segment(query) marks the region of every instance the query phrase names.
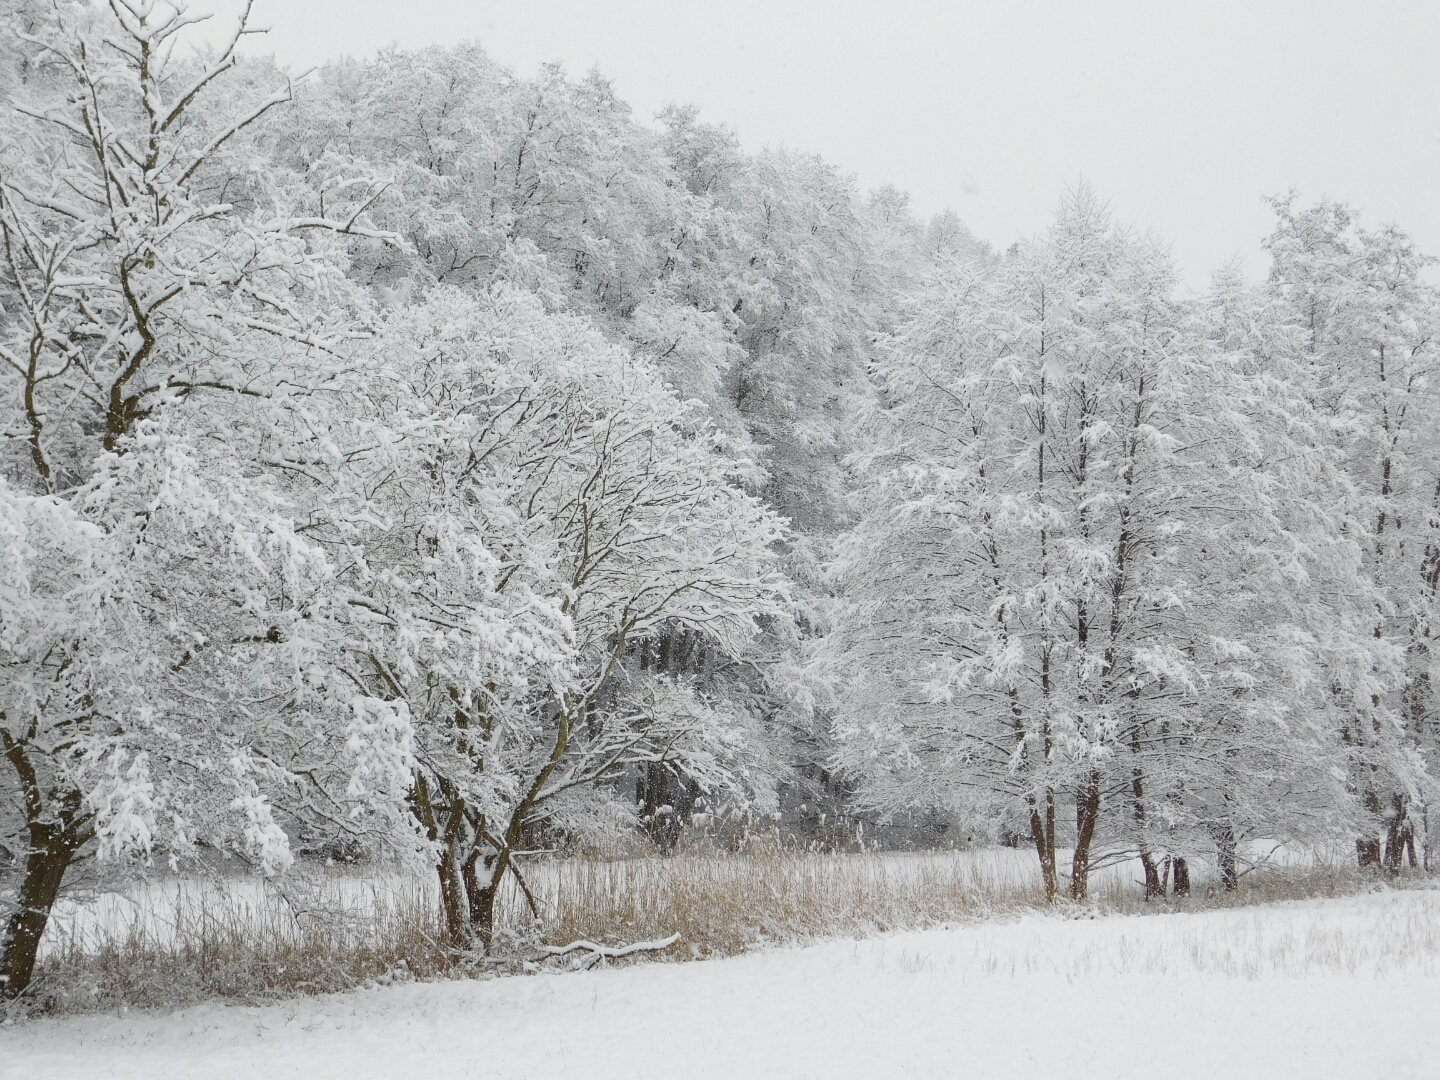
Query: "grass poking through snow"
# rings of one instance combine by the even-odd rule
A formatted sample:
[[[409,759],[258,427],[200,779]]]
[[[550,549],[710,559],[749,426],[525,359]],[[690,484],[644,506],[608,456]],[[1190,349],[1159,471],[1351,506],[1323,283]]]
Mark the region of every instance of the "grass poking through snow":
[[[57,1012],[179,1006],[210,998],[250,1001],[347,989],[370,981],[469,975],[507,970],[442,948],[437,896],[429,878],[311,872],[276,886],[252,879],[210,880],[163,878],[58,911],[44,948],[33,1003]],[[517,888],[507,894],[501,915],[507,942],[533,941],[537,932],[550,945],[581,939],[617,944],[681,934],[667,959],[732,955],[766,943],[785,944],[1048,912],[1026,852],[999,850],[955,853],[826,855],[797,853],[703,854],[609,860],[571,859],[535,863],[526,872],[543,914],[538,928]],[[1301,859],[1299,865],[1263,867],[1246,876],[1234,894],[1216,890],[1204,868],[1197,868],[1195,891],[1190,898],[1143,902],[1131,865],[1121,864],[1096,875],[1089,905],[1057,904],[1056,915],[1194,911],[1356,893],[1373,883],[1343,864]],[[1199,937],[1181,946],[1197,970],[1245,975],[1246,965],[1299,971],[1329,948],[1339,969],[1375,966],[1342,941],[1276,941],[1253,937],[1224,949]],[[1096,955],[1067,960],[1076,972],[1182,962],[1176,957]],[[1440,955],[1440,927],[1412,927],[1425,940],[1413,955]]]

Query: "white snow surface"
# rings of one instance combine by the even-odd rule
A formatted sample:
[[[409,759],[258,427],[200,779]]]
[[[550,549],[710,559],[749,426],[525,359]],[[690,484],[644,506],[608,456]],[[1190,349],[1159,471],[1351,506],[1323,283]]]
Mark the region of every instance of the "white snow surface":
[[[1080,919],[1037,917],[773,950],[708,962],[635,964],[605,969],[470,981],[402,984],[258,1007],[207,1005],[169,1014],[141,1013],[31,1021],[0,1030],[0,1077],[93,1078],[400,1078],[634,1078],[665,1073],[697,1078],[1067,1077],[1268,1078],[1414,1078],[1440,1076],[1440,891],[1382,891],[1351,898],[1199,913]]]

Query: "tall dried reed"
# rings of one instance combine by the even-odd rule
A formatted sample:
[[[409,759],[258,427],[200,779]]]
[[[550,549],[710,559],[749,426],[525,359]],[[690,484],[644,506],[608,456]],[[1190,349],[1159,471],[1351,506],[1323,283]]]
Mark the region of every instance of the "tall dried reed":
[[[665,959],[728,955],[768,943],[792,943],[1003,917],[1044,910],[1073,915],[1207,909],[1352,893],[1366,888],[1367,879],[1343,864],[1313,859],[1256,869],[1233,894],[1216,889],[1204,867],[1197,868],[1192,896],[1144,903],[1134,867],[1123,863],[1095,875],[1090,903],[1046,908],[1031,861],[1018,851],[830,855],[774,850],[615,859],[557,859],[531,864],[526,878],[541,912],[537,921],[519,889],[512,886],[501,905],[502,950],[515,957],[512,966],[449,951],[440,944],[438,898],[430,877],[313,872],[278,887],[251,879],[162,879],[58,912],[44,947],[32,1004],[54,1011],[176,1006],[215,997],[245,1001],[346,989],[374,980],[474,975],[517,969],[539,940],[556,945],[579,939],[618,944],[681,934]]]
[[[173,1007],[212,998],[253,1000],[347,989],[374,978],[433,977],[450,969],[454,960],[440,944],[440,919],[431,891],[415,880],[388,878],[371,885],[353,881],[291,883],[283,890],[252,879],[226,881],[174,879],[134,890],[130,896],[111,894],[92,902],[100,911],[72,907],[51,922],[30,1001],[49,1012],[130,1007]]]

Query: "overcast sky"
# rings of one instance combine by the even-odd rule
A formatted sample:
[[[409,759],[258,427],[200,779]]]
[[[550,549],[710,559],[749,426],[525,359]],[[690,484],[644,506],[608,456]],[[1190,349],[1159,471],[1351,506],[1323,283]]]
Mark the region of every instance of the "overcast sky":
[[[1429,251],[1440,254],[1440,6],[1436,0],[1190,0],[1184,2],[1109,0],[865,0],[728,0],[256,0],[256,19],[273,30],[253,45],[298,70],[342,54],[365,56],[391,41],[407,47],[472,39],[522,75],[555,58],[577,76],[597,65],[645,123],[666,101],[695,102],[705,118],[734,126],[748,148],[775,142],[820,153],[871,187],[887,182],[908,191],[921,214],[952,207],[980,236],[1001,247],[1044,226],[1064,183],[1083,176],[1111,200],[1120,219],[1168,238],[1187,283],[1202,286],[1214,264],[1238,252],[1252,277],[1266,268],[1258,242],[1269,226],[1261,195],[1297,187],[1306,199],[1327,195],[1359,206],[1370,224],[1396,220]],[[211,0],[219,19],[235,0]]]

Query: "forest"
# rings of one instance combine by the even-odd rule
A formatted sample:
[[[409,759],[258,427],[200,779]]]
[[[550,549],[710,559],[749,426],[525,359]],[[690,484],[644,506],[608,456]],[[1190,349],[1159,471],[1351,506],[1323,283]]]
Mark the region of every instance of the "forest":
[[[1270,264],[1259,281],[1221,265],[1201,295],[1181,288],[1165,240],[1118,220],[1103,195],[1077,179],[1042,232],[995,251],[950,211],[923,220],[894,187],[863,192],[845,171],[794,148],[743,149],[739,134],[684,105],[639,118],[600,73],[516,75],[470,43],[336,61],[301,79],[244,49],[244,20],[221,48],[195,49],[191,17],[146,0],[5,0],[0,48],[0,825],[0,995],[27,991],[52,912],[76,881],[227,868],[277,880],[306,862],[419,868],[437,887],[446,945],[481,955],[498,947],[496,904],[542,853],[598,851],[620,839],[666,855],[702,835],[723,851],[767,831],[814,850],[1010,846],[1034,863],[1045,903],[1083,902],[1101,868],[1138,859],[1147,899],[1188,891],[1189,861],[1206,860],[1234,890],[1254,841],[1329,847],[1376,879],[1431,867],[1428,821],[1440,710],[1440,301],[1434,264],[1397,225],[1364,222],[1346,203],[1271,192]]]

